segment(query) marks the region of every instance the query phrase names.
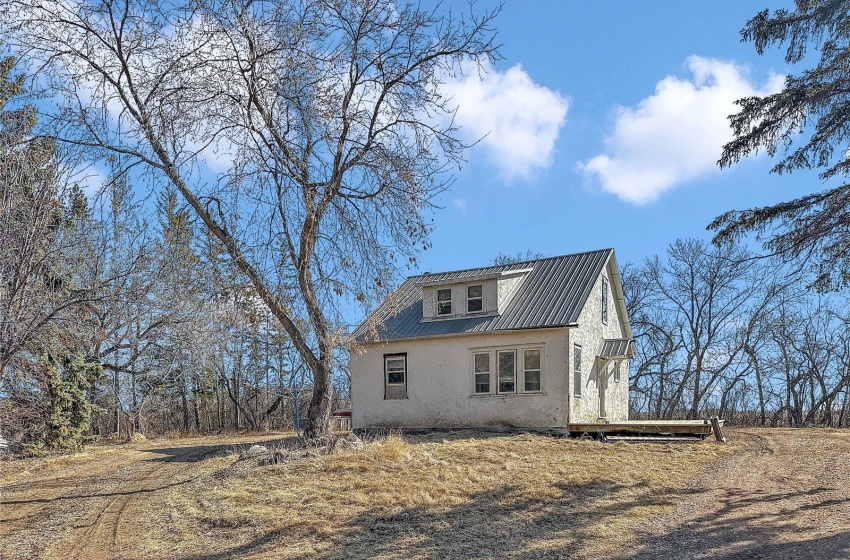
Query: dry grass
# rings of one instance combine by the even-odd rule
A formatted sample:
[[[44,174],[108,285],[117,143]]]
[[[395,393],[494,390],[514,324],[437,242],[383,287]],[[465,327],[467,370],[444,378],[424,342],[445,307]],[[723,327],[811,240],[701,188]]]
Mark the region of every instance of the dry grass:
[[[613,444],[553,438],[541,435],[485,435],[468,432],[404,438],[396,434],[363,448],[286,464],[253,469],[245,473],[205,480],[170,490],[162,520],[174,531],[146,544],[150,552],[170,548],[175,556],[187,558],[393,558],[590,557],[609,554],[625,545],[636,530],[668,510],[687,492],[688,484],[721,455],[737,451],[742,444],[718,445],[708,441],[692,445]]]

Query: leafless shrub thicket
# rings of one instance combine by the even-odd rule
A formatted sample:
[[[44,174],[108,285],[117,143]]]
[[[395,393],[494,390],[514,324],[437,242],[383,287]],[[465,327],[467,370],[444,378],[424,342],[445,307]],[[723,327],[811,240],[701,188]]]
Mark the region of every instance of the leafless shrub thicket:
[[[631,376],[632,415],[661,419],[690,418],[716,414],[736,424],[782,426],[850,426],[850,299],[845,291],[819,294],[806,288],[808,279],[780,264],[752,258],[745,250],[728,246],[718,249],[696,240],[679,240],[671,244],[664,258],[656,257],[639,266],[627,265],[623,271],[624,287],[637,348]]]

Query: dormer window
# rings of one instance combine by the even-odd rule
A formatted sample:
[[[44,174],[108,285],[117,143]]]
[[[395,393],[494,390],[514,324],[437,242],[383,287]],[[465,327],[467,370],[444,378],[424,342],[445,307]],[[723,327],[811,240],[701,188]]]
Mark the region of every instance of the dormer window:
[[[514,294],[532,269],[515,270],[464,275],[453,278],[446,278],[441,274],[439,279],[427,274],[421,282],[422,298],[422,323],[437,320],[448,320],[497,315],[503,312],[510,303]]]
[[[483,311],[483,285],[479,284],[477,285],[471,285],[467,287],[467,313],[475,313]]]
[[[437,303],[438,301],[437,312],[438,316],[452,315],[452,291],[450,287],[446,289],[437,289]]]

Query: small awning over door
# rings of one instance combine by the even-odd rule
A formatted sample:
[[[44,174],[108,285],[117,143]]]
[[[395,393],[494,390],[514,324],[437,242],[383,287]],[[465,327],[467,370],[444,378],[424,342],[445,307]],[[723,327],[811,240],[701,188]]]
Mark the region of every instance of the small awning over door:
[[[635,356],[634,342],[630,339],[603,339],[603,346],[598,356],[602,361],[631,359]]]

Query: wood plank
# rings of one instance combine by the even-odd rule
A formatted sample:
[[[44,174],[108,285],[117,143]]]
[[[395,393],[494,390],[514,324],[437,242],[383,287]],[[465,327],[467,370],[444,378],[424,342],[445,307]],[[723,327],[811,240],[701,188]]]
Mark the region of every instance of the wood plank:
[[[715,437],[718,442],[725,443],[726,440],[722,433],[719,420],[717,416],[713,416],[711,419],[712,430],[713,430]]]
[[[702,437],[692,436],[613,436],[609,436],[605,439],[610,442],[622,441],[627,442],[646,442],[669,443],[693,443],[702,441]]]
[[[568,424],[568,428],[571,432],[605,434],[609,433],[628,434],[666,435],[687,434],[703,436],[711,434],[714,430],[710,420],[687,420],[677,421],[665,420],[663,421],[628,421],[608,423],[595,422],[575,423]],[[718,424],[722,425],[722,421],[718,420]]]

